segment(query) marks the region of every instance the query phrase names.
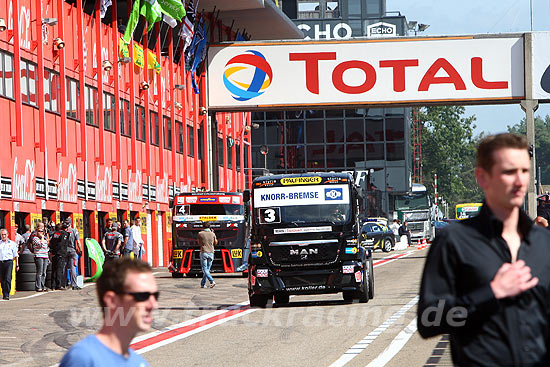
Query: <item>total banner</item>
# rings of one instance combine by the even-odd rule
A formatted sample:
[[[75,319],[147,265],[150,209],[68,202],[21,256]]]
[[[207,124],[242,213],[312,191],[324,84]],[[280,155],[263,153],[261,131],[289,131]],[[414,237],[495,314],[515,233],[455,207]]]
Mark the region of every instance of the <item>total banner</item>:
[[[532,35],[532,71],[533,75],[532,82],[532,91],[533,99],[540,100],[550,100],[550,32],[534,32]]]
[[[426,103],[458,103],[479,101],[481,105],[497,102],[516,102],[524,98],[524,35],[504,35],[500,36],[474,36],[419,38],[361,39],[330,41],[294,41],[255,43],[214,44],[209,48],[208,71],[209,108],[216,110],[243,110],[261,107],[341,106],[362,104],[366,105],[396,103],[403,105]]]

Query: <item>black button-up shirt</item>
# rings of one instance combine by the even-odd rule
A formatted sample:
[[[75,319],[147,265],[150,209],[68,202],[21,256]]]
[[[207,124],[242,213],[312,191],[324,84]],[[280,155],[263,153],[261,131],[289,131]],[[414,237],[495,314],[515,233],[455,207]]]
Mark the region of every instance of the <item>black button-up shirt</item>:
[[[451,337],[451,349],[453,361],[458,366],[550,366],[549,346],[550,326],[550,232],[534,225],[529,217],[521,210],[518,226],[522,239],[516,259],[522,259],[530,267],[532,276],[540,278],[537,286],[515,297],[497,300],[489,285],[501,265],[511,262],[511,254],[506,242],[501,236],[503,225],[492,213],[488,206],[484,204],[478,216],[446,227],[436,238],[429,251],[422,279],[418,309],[418,330],[422,337],[429,337],[448,332]]]

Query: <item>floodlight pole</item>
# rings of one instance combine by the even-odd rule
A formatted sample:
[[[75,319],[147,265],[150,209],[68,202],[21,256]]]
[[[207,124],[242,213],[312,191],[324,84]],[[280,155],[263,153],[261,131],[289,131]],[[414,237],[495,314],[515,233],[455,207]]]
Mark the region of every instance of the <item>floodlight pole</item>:
[[[526,138],[532,155],[530,159],[530,176],[527,194],[527,203],[528,215],[533,219],[537,216],[536,209],[536,198],[535,175],[536,166],[535,143],[535,136],[534,113],[538,107],[538,100],[533,99],[532,57],[532,33],[524,33],[524,50],[525,56],[524,60],[525,76],[525,100],[521,101],[521,108],[526,112]]]

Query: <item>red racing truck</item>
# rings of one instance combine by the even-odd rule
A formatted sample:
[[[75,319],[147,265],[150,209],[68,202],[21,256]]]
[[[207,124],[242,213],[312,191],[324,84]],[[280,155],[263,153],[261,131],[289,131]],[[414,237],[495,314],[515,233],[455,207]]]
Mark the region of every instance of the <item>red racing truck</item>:
[[[211,227],[218,239],[218,244],[215,248],[214,261],[210,272],[223,273],[231,273],[247,269],[247,247],[249,235],[248,212],[249,192],[191,192],[178,194],[174,199],[173,208],[172,227],[173,245],[171,263],[169,269],[174,278],[182,277],[185,273],[188,276],[198,276],[202,274],[199,245],[197,241],[197,233],[203,229],[203,223],[207,221],[211,223]]]

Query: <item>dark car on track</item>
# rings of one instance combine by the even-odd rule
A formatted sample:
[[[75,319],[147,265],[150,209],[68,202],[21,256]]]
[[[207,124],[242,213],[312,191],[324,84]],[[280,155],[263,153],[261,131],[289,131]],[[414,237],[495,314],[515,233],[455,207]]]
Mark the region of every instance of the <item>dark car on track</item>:
[[[394,235],[392,231],[385,225],[381,223],[375,222],[365,222],[362,227],[360,240],[363,245],[368,247],[372,247],[374,250],[378,248],[382,249],[384,252],[388,252],[392,250],[394,246]]]
[[[435,234],[436,236],[440,233],[442,229],[450,224],[450,222],[446,221],[434,221],[433,223],[435,230]]]

